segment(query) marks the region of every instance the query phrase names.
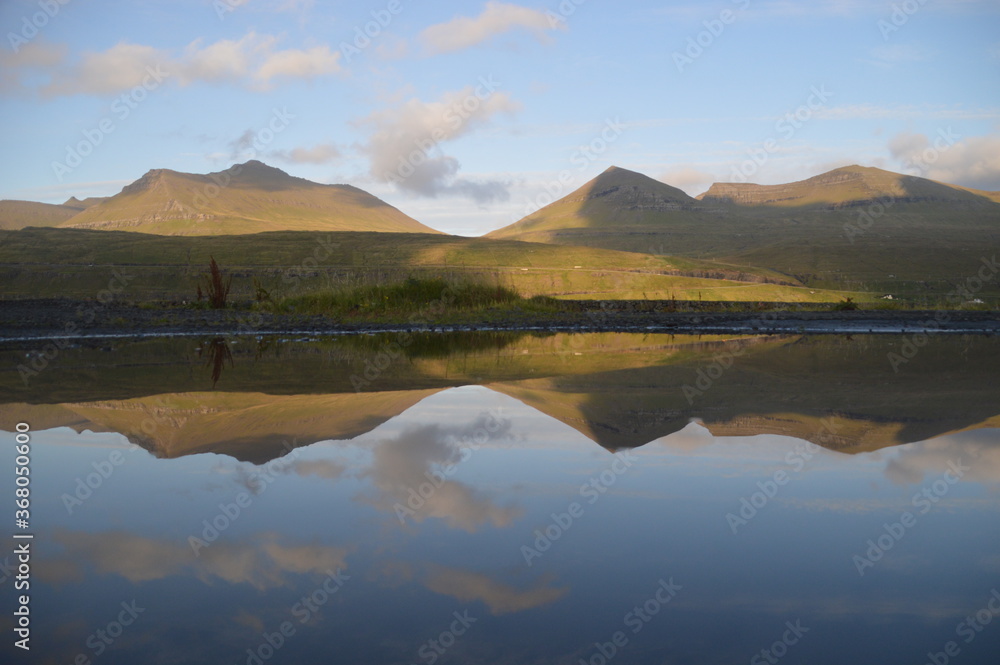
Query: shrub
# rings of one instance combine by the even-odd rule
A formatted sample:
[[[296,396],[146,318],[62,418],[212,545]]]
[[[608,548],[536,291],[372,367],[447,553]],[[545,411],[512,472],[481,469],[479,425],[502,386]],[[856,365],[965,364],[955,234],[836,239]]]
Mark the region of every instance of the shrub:
[[[209,266],[210,274],[202,277],[202,283],[199,284],[198,293],[198,301],[207,295],[207,299],[210,307],[214,309],[224,309],[226,306],[232,283],[233,276],[224,277],[214,257],[211,257],[211,261]],[[202,284],[204,284],[204,293],[203,295]]]
[[[835,304],[833,308],[836,311],[852,311],[857,309],[857,305],[854,302],[852,297],[848,297],[843,300]]]

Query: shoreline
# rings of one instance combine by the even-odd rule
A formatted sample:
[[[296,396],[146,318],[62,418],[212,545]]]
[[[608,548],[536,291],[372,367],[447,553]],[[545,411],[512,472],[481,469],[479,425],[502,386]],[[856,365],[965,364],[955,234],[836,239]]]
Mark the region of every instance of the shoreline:
[[[752,312],[716,311],[664,311],[651,301],[571,301],[566,311],[540,312],[513,310],[479,312],[455,311],[405,322],[339,321],[327,316],[264,313],[245,309],[205,310],[174,306],[142,306],[119,303],[102,304],[91,301],[49,299],[0,301],[0,345],[49,340],[84,340],[171,337],[376,334],[380,333],[502,331],[543,332],[625,332],[679,334],[1000,334],[1000,312],[949,310],[876,310],[826,311],[781,309]]]

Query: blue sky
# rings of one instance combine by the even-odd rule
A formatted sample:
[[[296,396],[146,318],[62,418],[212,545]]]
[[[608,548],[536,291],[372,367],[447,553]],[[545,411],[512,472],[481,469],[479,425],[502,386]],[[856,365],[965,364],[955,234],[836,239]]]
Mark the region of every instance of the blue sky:
[[[790,182],[855,162],[983,189],[1000,190],[1000,4],[992,0],[812,0],[733,0],[673,2],[570,0],[518,2],[371,0],[350,3],[303,0],[3,0],[0,4],[0,111],[4,160],[0,164],[0,198],[61,202],[70,196],[110,195],[154,167],[205,174],[254,157],[302,178],[360,186],[435,228],[464,235],[483,234],[573,190],[612,164],[636,170],[697,195],[715,181]]]

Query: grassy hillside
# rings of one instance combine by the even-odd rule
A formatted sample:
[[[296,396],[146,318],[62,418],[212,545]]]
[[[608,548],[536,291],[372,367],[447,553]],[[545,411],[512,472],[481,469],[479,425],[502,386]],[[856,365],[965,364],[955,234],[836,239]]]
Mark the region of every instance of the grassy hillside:
[[[870,291],[907,297],[940,297],[978,272],[981,258],[991,258],[1000,244],[1000,207],[991,193],[974,191],[876,169],[849,166],[802,182],[776,186],[718,184],[698,200],[643,175],[613,168],[570,195],[505,228],[491,233],[489,237],[617,249],[719,261],[732,265],[764,267],[791,276],[812,287]],[[1000,280],[992,280],[981,293],[988,297],[1000,297]]]
[[[412,276],[480,275],[523,294],[581,298],[651,298],[816,301],[839,301],[846,294],[807,289],[772,271],[738,268],[690,259],[644,255],[602,249],[425,234],[363,233],[306,233],[282,232],[239,236],[171,237],[134,233],[64,229],[27,229],[15,232],[0,232],[0,297],[69,297],[96,298],[119,268],[130,278],[120,297],[126,301],[194,299],[197,284],[212,257],[234,276],[233,298],[247,300],[254,295],[254,278],[275,297],[291,297],[353,284],[400,281]]]
[[[84,208],[67,205],[59,205],[17,200],[1,200],[0,205],[0,230],[14,230],[29,227],[47,227],[58,226],[79,213]]]
[[[80,212],[61,225],[68,227],[107,230],[120,230],[169,235],[204,235],[256,233],[271,231],[353,231],[438,233],[370,194],[349,185],[325,185],[294,177],[257,161],[251,161],[220,172],[204,175],[183,173],[162,169],[152,170],[117,194]]]

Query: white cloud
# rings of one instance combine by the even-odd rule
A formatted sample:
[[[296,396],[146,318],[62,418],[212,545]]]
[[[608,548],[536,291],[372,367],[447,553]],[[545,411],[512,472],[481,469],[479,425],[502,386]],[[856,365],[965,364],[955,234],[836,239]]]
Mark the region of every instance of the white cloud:
[[[86,52],[71,62],[62,48],[28,45],[15,57],[4,55],[0,90],[7,92],[24,91],[23,75],[29,73],[49,79],[37,88],[43,96],[52,97],[85,94],[102,95],[123,92],[149,81],[151,72],[159,72],[161,77],[185,85],[199,82],[237,84],[254,90],[268,90],[277,82],[283,80],[309,80],[342,72],[340,54],[323,45],[305,49],[279,49],[277,37],[250,32],[237,40],[222,40],[203,46],[201,39],[190,43],[178,53],[143,45],[122,42],[102,52]]]
[[[302,164],[323,164],[333,162],[341,156],[340,150],[334,144],[321,144],[310,148],[297,147],[290,150],[278,150],[268,153],[272,157],[286,162]]]
[[[274,42],[273,38],[262,39],[252,32],[237,40],[221,40],[205,47],[201,47],[201,40],[194,41],[185,48],[183,59],[185,63],[182,81],[186,83],[198,80],[209,82],[236,82],[246,77],[251,69],[250,57],[261,50],[271,48]]]
[[[524,511],[515,505],[497,505],[492,498],[464,483],[446,476],[438,469],[462,463],[463,454],[457,442],[471,439],[480,430],[485,431],[486,417],[480,417],[467,426],[420,425],[409,428],[395,438],[381,441],[374,450],[372,467],[363,474],[370,478],[376,494],[362,498],[379,509],[398,516],[401,507],[410,507],[414,514],[404,516],[418,523],[430,518],[441,519],[450,527],[473,533],[486,523],[498,528],[509,526]],[[412,493],[425,486],[437,474],[444,479],[426,496],[422,506],[412,507]],[[492,437],[507,437],[511,423],[505,420]]]
[[[271,82],[276,78],[299,79],[311,79],[340,72],[339,60],[341,55],[339,52],[332,52],[328,46],[324,45],[305,50],[297,49],[290,49],[269,54],[256,71],[255,78],[264,87],[270,86]]]
[[[173,576],[194,576],[207,584],[212,584],[220,580],[232,584],[249,584],[259,590],[286,585],[290,574],[326,575],[330,571],[346,568],[347,548],[314,544],[292,546],[274,533],[261,534],[249,541],[219,541],[201,549],[196,557],[189,543],[182,541],[165,541],[120,531],[99,533],[57,531],[52,538],[65,552],[48,561],[47,578],[53,582],[81,580],[91,568],[101,575],[117,574],[134,583],[158,580]]]
[[[442,151],[442,144],[457,139],[488,123],[498,114],[515,112],[521,107],[504,92],[491,92],[491,86],[485,82],[477,88],[469,86],[462,90],[444,94],[439,101],[428,102],[412,98],[394,108],[374,112],[359,121],[359,125],[372,127],[373,131],[363,149],[369,159],[371,175],[383,182],[394,182],[401,190],[414,195],[434,197],[445,195],[466,196],[480,203],[506,200],[509,196],[506,184],[499,181],[476,182],[458,177],[460,162]]]
[[[916,170],[920,176],[947,183],[991,191],[1000,190],[1000,135],[995,134],[986,136],[963,138],[950,145],[939,136],[928,136],[924,134],[903,132],[895,135],[889,140],[887,147],[892,157],[907,171]]]
[[[383,33],[379,43],[376,48],[377,55],[384,60],[397,60],[405,58],[409,55],[409,43],[404,39],[390,33]]]
[[[86,53],[75,65],[62,67],[54,73],[49,84],[43,87],[41,91],[44,96],[54,96],[80,94],[106,94],[119,92],[142,84],[143,78],[149,76],[148,68],[155,69],[167,61],[163,53],[152,47],[134,44],[120,43],[104,52],[98,53]],[[171,73],[168,69],[166,73],[169,77]]]
[[[442,53],[458,51],[484,43],[493,37],[517,29],[529,30],[540,42],[545,39],[546,32],[556,29],[565,29],[562,23],[552,20],[543,12],[513,4],[498,2],[490,0],[480,15],[474,18],[459,16],[447,22],[428,27],[420,35],[420,39],[427,51],[431,53]]]
[[[319,459],[315,460],[310,460],[298,461],[293,464],[290,471],[302,477],[315,476],[321,478],[332,480],[340,478],[347,469],[346,465],[330,460]]]
[[[895,484],[921,484],[935,479],[955,465],[970,467],[962,473],[962,480],[992,485],[1000,481],[1000,449],[997,445],[1000,431],[993,429],[983,429],[958,433],[902,447],[898,451],[898,456],[890,460],[885,467],[885,476]]]
[[[0,49],[0,94],[16,94],[25,90],[25,85],[22,79],[25,75],[59,66],[65,60],[67,49],[63,46],[52,45],[39,42],[32,42],[23,46],[16,52]]]
[[[523,590],[515,588],[497,581],[487,575],[454,568],[437,567],[426,582],[426,587],[433,592],[452,597],[461,602],[479,601],[484,603],[494,616],[529,610],[552,603],[566,595],[570,591],[568,587],[559,588],[543,585],[538,585],[531,589]]]
[[[278,12],[299,13],[304,13],[314,8],[315,4],[315,0],[280,0],[281,1],[275,6],[274,11]]]

